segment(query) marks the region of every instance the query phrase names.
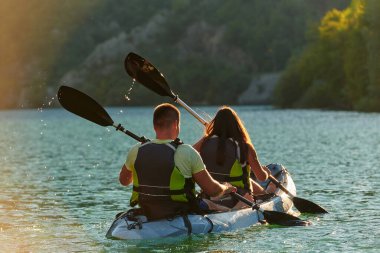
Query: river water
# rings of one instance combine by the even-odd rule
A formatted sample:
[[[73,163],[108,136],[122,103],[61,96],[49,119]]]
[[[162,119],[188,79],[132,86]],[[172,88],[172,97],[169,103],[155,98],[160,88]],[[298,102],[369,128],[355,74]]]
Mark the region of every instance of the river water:
[[[278,110],[267,107],[234,107],[245,123],[262,163],[280,163],[288,168],[296,184],[298,196],[308,199],[324,206],[330,214],[302,216],[311,220],[314,225],[307,227],[291,227],[259,226],[227,233],[185,237],[173,239],[142,241],[126,241],[105,239],[105,234],[116,213],[127,209],[131,188],[122,187],[118,182],[119,170],[125,159],[127,150],[136,142],[125,135],[110,128],[103,128],[60,109],[0,111],[0,252],[380,252],[380,198],[378,193],[380,186],[380,114],[309,110]],[[138,135],[154,136],[151,127],[152,108],[123,108],[107,108],[114,120]],[[202,125],[183,111],[180,137],[187,143],[193,143],[202,135]],[[217,107],[203,107],[198,110],[212,116]]]

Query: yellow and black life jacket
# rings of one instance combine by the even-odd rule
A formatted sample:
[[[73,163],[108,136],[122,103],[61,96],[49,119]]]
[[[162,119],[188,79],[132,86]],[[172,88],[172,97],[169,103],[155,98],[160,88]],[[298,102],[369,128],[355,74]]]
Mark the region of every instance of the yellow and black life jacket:
[[[220,138],[216,136],[212,136],[211,138],[207,138],[202,145],[201,151],[200,153],[208,171],[214,179],[220,182],[228,182],[234,186],[248,191],[252,192],[250,181],[250,171],[251,169],[247,162],[241,163],[240,160],[240,149],[238,143],[230,138],[225,141],[224,158],[224,163],[221,165],[217,163],[217,157],[218,143],[220,140]]]
[[[138,204],[142,208],[144,213],[149,220],[171,217],[189,212],[194,204],[195,196],[195,185],[192,178],[185,178],[176,166],[174,160],[174,155],[179,144],[182,144],[178,141],[174,141],[169,143],[160,144],[149,142],[143,144],[139,147],[133,171],[133,191],[130,203],[132,207]]]

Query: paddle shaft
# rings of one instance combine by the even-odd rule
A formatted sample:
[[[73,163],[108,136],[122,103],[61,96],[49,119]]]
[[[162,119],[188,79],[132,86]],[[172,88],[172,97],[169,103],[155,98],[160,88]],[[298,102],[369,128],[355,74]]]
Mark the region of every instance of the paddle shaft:
[[[254,206],[254,203],[250,201],[241,195],[235,192],[230,193],[231,195],[244,203],[250,206]]]
[[[185,109],[199,121],[205,126],[209,123],[205,120],[190,107],[183,101],[177,96],[175,96],[174,101],[179,104]]]
[[[126,134],[136,140],[140,142],[143,142],[150,141],[144,137],[145,136],[140,137],[126,129],[122,126],[120,124],[116,125],[115,124],[112,126],[116,128],[116,131],[120,131]]]
[[[273,183],[279,188],[283,191],[293,199],[295,196],[286,189],[278,180],[271,175],[268,175],[269,178],[272,183]]]
[[[243,196],[235,192],[231,192],[230,194],[235,198],[251,207],[256,210],[262,212],[263,214],[267,211],[263,209],[258,205],[252,202]],[[274,213],[278,213],[278,215],[282,215],[283,214],[279,212],[271,211]],[[299,220],[297,219],[299,218],[295,217],[293,218]],[[272,220],[271,222],[267,221],[270,223],[272,223]]]

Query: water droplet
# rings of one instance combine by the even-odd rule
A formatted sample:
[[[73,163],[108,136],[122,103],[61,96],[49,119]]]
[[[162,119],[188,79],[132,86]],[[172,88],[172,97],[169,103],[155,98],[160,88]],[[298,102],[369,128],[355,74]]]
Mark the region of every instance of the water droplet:
[[[132,100],[130,98],[130,96],[134,86],[134,84],[136,80],[134,79],[132,80],[134,80],[130,88],[128,90],[126,95],[125,93],[125,99],[128,101]]]

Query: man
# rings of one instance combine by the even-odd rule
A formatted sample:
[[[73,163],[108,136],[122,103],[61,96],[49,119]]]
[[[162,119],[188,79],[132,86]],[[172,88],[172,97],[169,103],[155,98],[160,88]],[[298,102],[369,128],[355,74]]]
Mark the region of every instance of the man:
[[[188,213],[197,210],[197,203],[195,197],[195,181],[205,193],[210,196],[220,196],[237,190],[236,188],[228,184],[221,184],[214,180],[207,171],[200,156],[196,150],[190,145],[180,143],[177,138],[180,131],[180,112],[176,107],[168,103],[164,103],[155,108],[153,118],[153,124],[156,135],[156,139],[149,142],[135,145],[128,154],[127,159],[120,172],[119,180],[122,185],[126,186],[133,182],[133,192],[130,202],[131,206],[139,205],[149,220],[165,218]]]

